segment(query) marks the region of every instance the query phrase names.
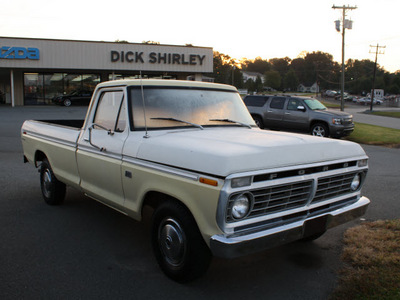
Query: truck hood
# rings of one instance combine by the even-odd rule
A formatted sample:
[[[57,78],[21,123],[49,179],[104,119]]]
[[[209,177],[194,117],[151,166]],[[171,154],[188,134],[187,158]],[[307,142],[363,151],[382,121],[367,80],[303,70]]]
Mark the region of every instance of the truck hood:
[[[224,177],[235,173],[283,167],[342,159],[365,155],[364,151],[358,144],[346,141],[282,132],[254,129],[239,128],[208,128],[204,130],[197,129],[158,133],[152,132],[150,138],[144,139],[138,149],[137,158],[149,161],[203,173]]]

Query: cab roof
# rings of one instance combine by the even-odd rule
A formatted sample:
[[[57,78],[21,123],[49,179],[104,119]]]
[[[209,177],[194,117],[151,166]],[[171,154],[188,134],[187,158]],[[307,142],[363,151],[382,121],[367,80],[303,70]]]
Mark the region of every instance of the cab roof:
[[[99,83],[98,87],[123,86],[155,86],[178,87],[191,87],[211,89],[220,89],[237,92],[237,90],[234,86],[223,84],[205,82],[197,81],[173,80],[161,79],[130,79],[126,80],[116,80]]]

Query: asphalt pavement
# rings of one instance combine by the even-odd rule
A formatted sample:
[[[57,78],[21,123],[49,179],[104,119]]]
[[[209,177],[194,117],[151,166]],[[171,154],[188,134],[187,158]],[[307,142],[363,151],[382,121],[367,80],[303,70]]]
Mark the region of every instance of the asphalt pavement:
[[[158,267],[151,251],[149,232],[149,222],[136,222],[86,197],[76,190],[68,188],[65,204],[58,207],[50,207],[42,201],[37,170],[31,165],[23,163],[20,136],[20,127],[25,119],[84,119],[86,107],[0,107],[0,228],[0,299],[175,299],[229,299],[240,298],[263,299],[327,299],[337,285],[338,273],[342,265],[340,257],[343,246],[341,240],[345,230],[366,220],[398,218],[400,186],[400,150],[374,146],[363,146],[370,159],[370,170],[362,193],[372,201],[367,213],[363,218],[332,229],[319,239],[311,243],[294,243],[245,257],[229,260],[215,258],[207,274],[197,281],[186,285],[177,284],[165,277]],[[393,121],[386,117],[378,117],[389,122]],[[359,112],[356,107],[355,120]],[[385,122],[384,127],[392,126]]]
[[[365,105],[355,104],[346,102],[345,106],[344,111],[352,114],[355,122],[368,124],[396,129],[400,129],[400,119],[398,118],[386,117],[382,116],[374,115],[370,113],[370,105]],[[400,112],[400,107],[389,107],[385,105],[373,105],[373,112],[382,111],[395,111]],[[339,101],[331,100],[327,100],[333,103],[339,104]]]
[[[360,107],[354,106],[344,108],[346,112],[353,114],[353,118],[355,122],[368,124],[397,129],[400,129],[400,119],[398,118],[387,117],[376,115],[370,114],[368,109],[366,107],[358,106]],[[399,111],[400,113],[400,108],[388,107],[378,107],[372,110],[375,111]]]

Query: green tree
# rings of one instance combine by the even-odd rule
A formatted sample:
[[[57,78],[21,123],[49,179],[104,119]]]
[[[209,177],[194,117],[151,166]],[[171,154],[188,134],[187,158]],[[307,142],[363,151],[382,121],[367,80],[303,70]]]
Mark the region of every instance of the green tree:
[[[289,70],[289,68],[291,60],[289,57],[284,57],[286,58],[274,58],[269,60],[270,65],[271,63],[272,69],[273,70],[279,72],[280,76],[283,78],[285,75]]]
[[[245,84],[245,87],[248,91],[248,93],[252,93],[256,91],[256,86],[254,80],[250,78],[250,79],[247,80]]]
[[[330,87],[336,88],[339,83],[340,73],[340,68],[338,64],[333,61],[333,57],[331,54],[319,51],[315,52],[307,53],[304,59],[305,63],[305,67],[303,77],[304,82],[299,82],[309,86],[316,82],[319,82],[322,89],[332,88]]]
[[[266,73],[265,71],[264,78],[265,76],[264,86],[273,88],[273,89],[277,90],[280,88],[281,84],[281,77],[278,71],[267,71]]]
[[[373,75],[375,64],[372,60],[356,60],[348,59],[346,66],[346,89],[351,92],[355,94],[364,94],[369,93],[372,89],[373,79]],[[375,83],[375,88],[384,89],[391,84],[392,78],[388,77],[383,69],[378,65],[377,67]]]
[[[285,90],[296,91],[299,84],[299,81],[295,71],[292,69],[291,69],[284,75],[283,80],[283,87]]]
[[[233,66],[235,66],[235,61],[228,55],[223,54],[218,52],[214,52],[213,59],[213,73],[209,75],[214,78],[216,83],[219,83],[232,84],[232,74]]]
[[[263,84],[261,79],[260,76],[258,76],[256,77],[255,86],[255,90],[258,92],[262,92],[263,90]]]
[[[254,60],[244,60],[246,61],[242,62],[243,68],[243,70],[251,72],[255,72],[263,74],[267,71],[271,70],[271,65],[267,60],[263,60],[261,57],[258,57]]]

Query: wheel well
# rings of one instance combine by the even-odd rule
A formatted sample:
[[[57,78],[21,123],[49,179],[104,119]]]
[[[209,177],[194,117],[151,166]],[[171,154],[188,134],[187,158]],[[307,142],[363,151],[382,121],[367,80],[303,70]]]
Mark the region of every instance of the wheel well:
[[[39,161],[43,161],[46,157],[47,159],[47,157],[44,152],[40,151],[36,151],[34,161],[35,166],[38,167],[37,162]]]
[[[154,210],[162,203],[166,201],[172,201],[177,202],[181,205],[189,212],[191,212],[190,211],[184,203],[176,198],[166,194],[160,192],[152,191],[146,194],[143,202],[141,212],[142,218],[152,217],[151,216]],[[147,210],[149,208],[153,211],[149,214]]]
[[[262,116],[260,114],[256,114],[255,113],[251,114],[251,115],[253,119],[256,118],[260,118],[262,121]]]
[[[313,120],[310,124],[310,131],[311,129],[315,124],[319,123],[325,125],[329,131],[329,126],[327,122],[325,121],[317,120]]]

